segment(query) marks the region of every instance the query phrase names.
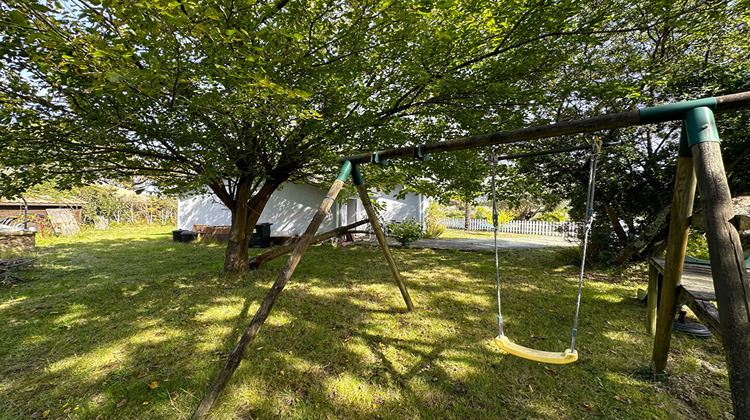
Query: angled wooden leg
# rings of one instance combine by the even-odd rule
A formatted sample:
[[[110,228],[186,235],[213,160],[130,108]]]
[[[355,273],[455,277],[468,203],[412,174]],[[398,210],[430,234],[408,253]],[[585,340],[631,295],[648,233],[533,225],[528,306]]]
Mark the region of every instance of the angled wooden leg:
[[[410,296],[401,276],[386,240],[386,238],[379,223],[376,212],[372,205],[371,201],[360,172],[358,165],[355,165],[352,171],[352,177],[357,189],[360,199],[362,202],[373,230],[379,243],[389,267],[401,293],[408,310],[413,311],[414,307]]]
[[[693,169],[693,160],[683,147],[678,158],[673,202],[671,212],[667,245],[667,250],[655,333],[654,346],[652,356],[655,372],[662,372],[666,368],[676,308],[677,288],[680,284],[689,232],[689,219],[692,213],[696,186],[696,179]],[[685,131],[683,126],[682,142],[686,142]],[[649,303],[652,298],[649,294]]]

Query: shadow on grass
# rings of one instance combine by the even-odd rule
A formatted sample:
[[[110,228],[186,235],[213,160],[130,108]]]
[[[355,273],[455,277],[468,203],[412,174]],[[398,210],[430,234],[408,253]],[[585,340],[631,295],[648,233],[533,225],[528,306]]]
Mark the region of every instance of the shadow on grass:
[[[675,338],[679,351],[671,362],[694,367],[674,370],[675,385],[689,383],[692,387],[688,396],[668,384],[646,380],[638,374],[648,362],[650,340],[642,329],[643,310],[634,300],[631,280],[586,282],[580,327],[578,364],[554,367],[504,355],[491,343],[497,329],[493,254],[421,250],[394,250],[417,310],[408,314],[378,248],[318,246],[309,250],[216,408],[213,418],[579,418],[589,416],[621,418],[652,418],[713,416],[729,410],[726,376],[717,342]],[[85,241],[59,242],[40,251],[40,264],[26,275],[28,282],[0,292],[0,329],[4,344],[0,350],[0,397],[5,401],[0,418],[29,417],[49,410],[50,417],[97,418],[183,418],[189,415],[218,371],[284,263],[284,257],[242,277],[222,275],[223,248],[214,244],[180,244],[169,241],[169,234],[135,230],[117,238],[92,236]],[[507,251],[502,253],[503,301],[508,333],[520,344],[559,352],[569,345],[578,270],[552,251]]]

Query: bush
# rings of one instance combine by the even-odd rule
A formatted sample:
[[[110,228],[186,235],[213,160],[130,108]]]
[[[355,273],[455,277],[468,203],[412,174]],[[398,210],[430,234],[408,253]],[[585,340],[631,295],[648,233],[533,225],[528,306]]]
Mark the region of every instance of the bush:
[[[396,238],[404,247],[408,247],[409,245],[422,237],[422,230],[420,224],[412,218],[408,218],[399,223],[395,222],[390,222],[387,226],[392,236]]]
[[[473,217],[471,218],[478,219],[484,219],[489,217],[491,221],[492,214],[492,210],[482,206],[478,206],[474,208]]]
[[[695,258],[709,260],[708,247],[706,238],[705,234],[694,231],[691,231],[689,236],[687,245],[686,254]]]
[[[514,215],[504,210],[500,210],[498,213],[498,227],[501,227],[514,219]],[[486,218],[487,222],[491,225],[493,225],[492,212]]]
[[[431,202],[426,211],[425,224],[425,232],[423,237],[428,238],[434,238],[438,237],[444,233],[447,227],[441,224],[442,219],[446,217],[444,207],[435,202]]]

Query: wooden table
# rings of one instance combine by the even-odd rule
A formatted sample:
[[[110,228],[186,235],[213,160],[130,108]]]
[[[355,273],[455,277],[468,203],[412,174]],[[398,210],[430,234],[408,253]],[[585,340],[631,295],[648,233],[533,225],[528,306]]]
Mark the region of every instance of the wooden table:
[[[695,263],[684,263],[683,271],[680,283],[676,291],[679,302],[687,304],[700,320],[715,333],[720,335],[718,310],[713,303],[716,299],[710,265]],[[655,331],[657,313],[656,308],[661,295],[661,286],[665,265],[665,259],[650,259],[649,272],[649,286],[648,325],[651,332]],[[651,296],[658,296],[652,301]]]

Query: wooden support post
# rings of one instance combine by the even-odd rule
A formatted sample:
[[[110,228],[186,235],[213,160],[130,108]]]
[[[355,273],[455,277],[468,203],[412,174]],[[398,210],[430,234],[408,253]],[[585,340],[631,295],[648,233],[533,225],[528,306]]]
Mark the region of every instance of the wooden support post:
[[[254,340],[270,313],[278,297],[292,275],[302,256],[311,242],[320,225],[326,216],[338,194],[343,186],[351,171],[352,166],[350,162],[344,162],[338,177],[334,182],[309,225],[297,244],[289,259],[281,271],[278,277],[265,297],[253,318],[241,337],[238,343],[190,419],[205,419],[240,363],[248,347]]]
[[[703,207],[711,265],[711,269],[718,308],[722,340],[726,355],[735,419],[740,420],[750,419],[750,285],[747,280],[743,253],[738,232],[732,222],[734,214],[730,193],[721,154],[718,136],[713,115],[708,108],[697,108],[686,114],[686,121],[692,122],[687,129],[692,151],[695,161],[695,170]]]
[[[378,220],[377,215],[373,207],[366,188],[364,184],[361,180],[361,176],[357,164],[354,168],[353,179],[373,230],[381,247],[387,262],[404,300],[408,310],[413,312],[414,306],[398,269]]]
[[[277,247],[263,254],[256,256],[249,260],[248,265],[250,269],[257,269],[262,265],[278,257],[291,252],[295,249],[297,242],[290,244]],[[310,244],[313,244],[327,240],[343,234],[357,227],[367,223],[367,220],[361,221],[337,228],[325,233],[313,237]]]
[[[657,314],[659,289],[659,280],[660,274],[653,261],[649,261],[649,279],[647,297],[647,331],[653,338],[656,333]]]
[[[654,339],[652,358],[655,372],[662,372],[666,367],[676,309],[677,291],[681,279],[689,231],[689,222],[693,207],[696,187],[696,179],[694,174],[692,157],[686,156],[679,156],[678,158],[674,193],[668,235],[666,259]],[[682,154],[688,154],[686,143],[681,149]],[[684,126],[681,142],[687,142]],[[649,289],[649,305],[652,298],[651,291]],[[655,300],[657,295],[653,295]]]

